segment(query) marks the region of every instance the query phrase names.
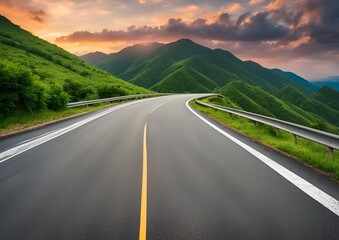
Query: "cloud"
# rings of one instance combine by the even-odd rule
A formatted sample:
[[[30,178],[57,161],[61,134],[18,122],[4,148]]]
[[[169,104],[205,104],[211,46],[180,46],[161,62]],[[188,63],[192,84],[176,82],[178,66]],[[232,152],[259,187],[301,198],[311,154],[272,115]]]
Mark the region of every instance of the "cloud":
[[[86,42],[98,41],[96,42],[118,41],[134,39],[168,38],[189,37],[212,40],[231,41],[268,41],[281,39],[288,36],[290,30],[284,24],[276,23],[276,18],[281,18],[275,10],[274,12],[260,12],[251,16],[249,12],[242,15],[234,21],[229,13],[226,12],[219,15],[216,21],[209,24],[206,19],[198,19],[190,23],[185,22],[179,18],[170,18],[166,24],[154,27],[148,26],[134,27],[136,26],[130,27],[125,30],[118,30],[112,31],[105,29],[100,32],[77,31],[69,35],[57,38],[57,42]]]
[[[271,2],[267,5],[267,7],[265,8],[272,10],[279,9],[286,4],[289,0],[275,0]],[[302,1],[304,0],[300,0]]]
[[[180,18],[169,18],[166,24],[155,26],[150,26],[130,27],[124,30],[111,30],[105,29],[100,32],[78,31],[68,35],[57,38],[57,42],[103,42],[130,41],[135,39],[164,41],[184,37],[203,40],[244,43],[242,42],[269,42],[266,48],[273,47],[278,47],[284,49],[294,48],[301,52],[306,52],[308,47],[313,50],[331,52],[339,52],[339,4],[335,4],[333,0],[300,0],[292,3],[286,0],[275,0],[260,11],[254,13],[246,12],[237,17],[233,16],[231,12],[221,12],[212,22],[208,19],[200,18],[187,22]]]
[[[249,4],[252,5],[260,4],[261,3],[265,1],[266,0],[249,0]]]
[[[160,3],[163,1],[161,0],[138,0],[138,3],[141,4],[155,4]]]
[[[24,22],[28,24],[32,24],[33,22],[38,23],[45,23],[45,19],[47,16],[46,12],[42,6],[43,5],[41,5],[37,3],[39,1],[29,0],[24,1],[22,0],[0,0],[0,10],[4,15],[14,19],[18,21],[19,23]],[[26,26],[26,24],[23,25]]]
[[[241,4],[239,3],[234,3],[224,9],[223,10],[224,12],[228,12],[231,13],[236,11],[240,9],[241,8]]]
[[[89,51],[98,49],[107,52],[117,51],[132,44],[157,41],[165,43],[182,38],[189,38],[212,48],[219,47],[227,49],[244,58],[251,59],[268,59],[280,61],[305,58],[323,61],[339,63],[339,18],[339,5],[337,0],[213,0],[208,1],[200,0],[106,0],[94,1],[72,0],[0,0],[0,12],[20,26],[49,41],[55,41],[61,46],[73,52],[78,51]]]
[[[40,10],[38,11],[34,11],[30,10],[29,13],[31,19],[40,23],[44,23],[45,22],[45,18],[47,15],[44,11]]]

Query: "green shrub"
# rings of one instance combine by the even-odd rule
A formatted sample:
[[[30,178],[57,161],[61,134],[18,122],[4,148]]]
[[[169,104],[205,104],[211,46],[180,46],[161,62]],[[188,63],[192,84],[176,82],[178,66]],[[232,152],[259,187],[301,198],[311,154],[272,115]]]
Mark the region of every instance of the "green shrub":
[[[6,33],[0,32],[0,36],[3,36],[7,38],[12,38],[11,35],[10,35]]]
[[[94,88],[81,83],[80,82],[69,79],[66,79],[64,84],[63,86],[63,90],[69,95],[70,99],[71,102],[75,102],[88,99],[89,98],[93,98],[94,95],[96,95],[95,89]]]
[[[54,59],[52,55],[39,49],[40,48],[26,46],[26,51],[30,53],[32,53],[36,55],[40,56],[48,60],[53,61]]]
[[[328,123],[327,125],[323,120],[317,120],[316,122],[311,125],[311,127],[316,129],[324,131],[328,131],[329,129]]]
[[[48,93],[47,99],[47,103],[48,109],[55,111],[61,110],[66,108],[66,106],[69,100],[69,98],[68,94],[64,92],[60,86],[56,85],[52,86]]]
[[[76,69],[72,66],[69,64],[63,64],[62,66],[66,68],[71,71],[76,72]]]
[[[127,95],[127,92],[119,87],[117,87],[113,85],[103,85],[97,89],[97,91],[99,98],[107,98],[117,96]]]
[[[40,83],[36,81],[34,81],[32,85],[27,88],[23,94],[23,105],[24,109],[31,112],[35,112],[43,110],[47,109],[46,108],[46,91],[44,86]]]
[[[84,77],[87,77],[92,75],[90,72],[86,71],[81,71],[79,74]]]
[[[33,80],[33,76],[30,70],[24,66],[11,62],[7,60],[0,60],[0,93],[1,91],[0,100],[0,110],[1,108],[0,114],[4,116],[8,115],[12,111],[19,107],[24,100],[23,96],[26,91],[32,84]]]
[[[79,92],[80,99],[83,100],[93,99],[97,98],[97,96],[94,88],[89,86],[87,87],[82,87]]]
[[[63,66],[64,63],[59,59],[54,58],[53,62],[61,66]]]
[[[13,41],[8,39],[2,39],[1,42],[7,45],[15,47],[18,45]]]
[[[71,102],[75,102],[80,100],[81,99],[80,94],[80,90],[83,86],[80,82],[69,79],[66,79],[64,84],[63,86],[63,90],[69,95],[70,99]]]

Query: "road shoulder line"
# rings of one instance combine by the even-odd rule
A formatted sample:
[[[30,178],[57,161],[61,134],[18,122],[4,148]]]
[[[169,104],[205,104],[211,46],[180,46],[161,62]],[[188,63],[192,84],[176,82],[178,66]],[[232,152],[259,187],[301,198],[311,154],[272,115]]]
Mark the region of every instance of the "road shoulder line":
[[[265,155],[259,152],[253,148],[227,133],[223,130],[213,124],[205,118],[201,116],[197,113],[189,106],[189,102],[195,98],[192,98],[186,102],[186,107],[195,115],[207,124],[226,137],[235,143],[240,146],[260,160],[287,180],[315,200],[331,211],[339,217],[339,201],[334,198],[315,186],[299,176],[289,170],[276,162]]]
[[[117,105],[95,114],[74,123],[68,126],[62,128],[58,130],[53,131],[47,134],[43,134],[39,136],[34,138],[30,141],[25,141],[21,144],[17,145],[2,152],[0,152],[0,164],[20,154],[40,145],[51,140],[80,127],[83,125],[122,108],[135,104],[140,103],[147,101],[152,100],[152,99],[144,99],[137,101],[130,102],[122,105]]]

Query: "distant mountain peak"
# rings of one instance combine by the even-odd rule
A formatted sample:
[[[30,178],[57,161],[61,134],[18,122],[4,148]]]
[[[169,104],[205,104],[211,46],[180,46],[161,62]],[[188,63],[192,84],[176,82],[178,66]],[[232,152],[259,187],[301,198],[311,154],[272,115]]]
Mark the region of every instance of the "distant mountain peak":
[[[175,43],[190,43],[197,44],[195,42],[190,39],[186,38],[181,38],[183,39],[180,39],[174,42]]]
[[[146,42],[144,43],[139,43],[135,44],[132,46],[130,47],[151,47],[164,45],[162,43],[154,42]]]
[[[189,39],[183,38],[184,39],[180,39],[174,42],[166,44],[166,45],[173,46],[180,46],[189,47],[193,47],[198,48],[196,47],[202,48],[206,48],[206,47],[199,44]]]

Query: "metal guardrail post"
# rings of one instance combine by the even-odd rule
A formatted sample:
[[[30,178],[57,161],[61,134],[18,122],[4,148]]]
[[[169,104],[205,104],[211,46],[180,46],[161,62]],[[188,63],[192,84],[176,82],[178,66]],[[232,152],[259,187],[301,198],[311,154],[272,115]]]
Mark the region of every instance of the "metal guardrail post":
[[[280,129],[278,128],[274,129],[276,130],[276,137],[279,137],[280,133]]]
[[[333,158],[334,156],[334,149],[330,147],[328,147],[328,152],[329,156]]]
[[[297,139],[297,135],[295,134],[293,134],[293,140],[294,144],[298,145],[297,144],[298,142]]]

